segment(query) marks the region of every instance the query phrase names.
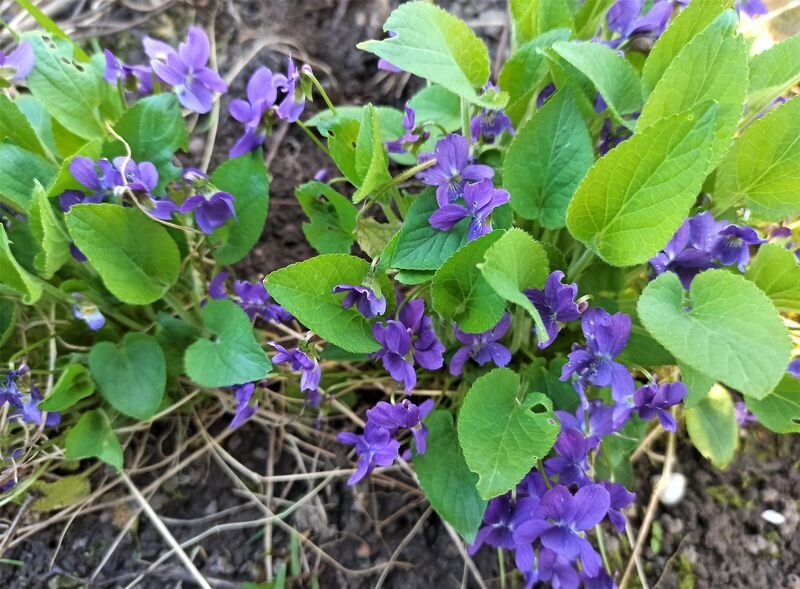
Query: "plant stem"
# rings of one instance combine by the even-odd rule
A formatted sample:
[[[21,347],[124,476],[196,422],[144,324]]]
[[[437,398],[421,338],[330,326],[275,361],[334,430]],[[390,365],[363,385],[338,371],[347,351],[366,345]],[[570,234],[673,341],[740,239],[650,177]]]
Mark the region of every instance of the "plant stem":
[[[336,109],[330,100],[326,92],[318,79],[313,74],[308,76],[312,82],[319,92],[331,113],[335,116],[338,114]]]
[[[503,549],[498,547],[497,549],[498,563],[500,581],[500,585],[501,589],[506,589],[506,574],[504,558],[504,553]]]
[[[333,159],[329,150],[303,122],[298,120],[296,123],[316,145],[320,149],[329,157]]]
[[[466,99],[461,98],[461,113],[462,133],[467,139],[469,144],[471,145],[472,141],[470,125],[471,124],[469,108],[469,104]]]
[[[607,571],[611,571],[610,565],[609,563],[605,545],[604,536],[601,526],[599,524],[595,526],[595,532],[596,534],[598,547],[601,555],[604,566]]]
[[[594,252],[588,248],[586,248],[579,258],[573,260],[568,270],[567,275],[568,281],[576,281],[582,274],[594,258]]]

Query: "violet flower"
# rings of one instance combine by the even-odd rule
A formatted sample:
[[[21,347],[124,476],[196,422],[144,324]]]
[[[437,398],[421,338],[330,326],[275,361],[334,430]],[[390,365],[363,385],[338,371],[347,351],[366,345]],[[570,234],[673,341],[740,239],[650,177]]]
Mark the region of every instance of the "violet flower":
[[[389,373],[393,379],[404,384],[405,394],[410,394],[411,389],[416,385],[416,374],[412,363],[406,358],[411,350],[411,337],[406,328],[401,322],[394,320],[389,320],[384,324],[376,323],[372,328],[374,337],[383,348],[374,354],[374,358],[381,359],[384,367]]]
[[[582,402],[586,404],[584,388],[587,383],[600,387],[611,386],[612,396],[616,402],[627,402],[634,391],[634,381],[627,368],[614,360],[622,351],[627,343],[631,326],[631,318],[623,313],[610,314],[602,308],[591,308],[584,313],[582,319],[582,329],[586,339],[586,346],[574,345],[562,370],[561,380],[565,381],[576,375],[573,385],[581,396]]]
[[[233,195],[227,192],[217,191],[210,195],[199,194],[188,197],[178,208],[179,212],[185,214],[193,211],[195,221],[203,233],[209,234],[226,223],[232,217],[236,219],[234,204],[235,199]]]
[[[245,132],[238,140],[230,152],[230,157],[237,157],[254,150],[263,144],[266,138],[266,130],[259,130],[264,114],[275,105],[277,97],[277,88],[275,84],[275,77],[268,67],[261,66],[256,70],[248,81],[246,90],[247,100],[235,99],[229,105],[229,112],[233,118],[245,126]]]
[[[466,333],[454,325],[454,333],[456,337],[463,346],[456,351],[450,361],[449,368],[450,375],[457,376],[462,374],[465,363],[470,358],[481,367],[491,361],[498,367],[506,366],[510,362],[512,357],[510,351],[503,345],[497,342],[506,334],[510,326],[510,317],[506,312],[499,322],[489,330],[478,334]]]
[[[29,367],[23,364],[17,369],[7,371],[5,382],[0,384],[0,406],[7,403],[14,409],[10,418],[40,426],[42,422],[43,412],[38,408],[38,404],[43,400],[43,396],[36,386],[28,384],[23,391],[17,381],[22,378],[27,378],[30,373]],[[60,412],[48,412],[43,425],[51,427],[58,425],[61,419]]]
[[[106,319],[98,307],[79,293],[73,293],[73,299],[76,301],[73,305],[73,315],[76,319],[83,320],[92,331],[97,331],[105,325]]]
[[[290,55],[288,59],[287,71],[287,75],[278,74],[273,77],[275,87],[279,88],[286,94],[276,109],[276,115],[281,119],[291,123],[297,121],[302,113],[305,107],[306,94],[302,87],[302,77],[312,75],[312,71],[309,65],[303,65],[298,71],[293,60]]]
[[[414,133],[416,116],[415,110],[411,107],[409,102],[405,102],[404,115],[402,123],[405,130],[405,134],[396,140],[386,142],[386,148],[389,153],[405,153],[409,150],[406,148],[419,142],[424,142],[429,136],[429,132],[424,130],[420,133]]]
[[[750,227],[742,226],[731,224],[721,230],[718,234],[720,238],[713,247],[712,254],[723,266],[728,266],[736,264],[739,270],[743,272],[750,259],[750,245],[756,245],[766,243],[766,240],[760,239],[755,230]]]
[[[501,110],[497,110],[482,108],[480,112],[470,120],[470,133],[474,141],[481,139],[487,142],[492,142],[501,135],[504,130],[513,136],[515,132],[510,118]],[[499,87],[490,83],[485,86],[484,90],[500,91]]]
[[[666,0],[656,0],[645,16],[639,16],[644,4],[644,0],[618,0],[607,12],[607,22],[609,30],[621,34],[620,38],[608,43],[613,47],[617,47],[624,42],[637,37],[647,37],[651,42],[643,49],[649,49],[652,44],[665,30],[673,11],[672,1]]]
[[[318,390],[322,373],[318,360],[297,348],[288,350],[280,344],[274,343],[269,344],[279,352],[272,359],[273,364],[289,363],[291,370],[301,372],[300,386],[301,392],[305,392],[308,402],[313,406],[317,406],[321,400],[321,396]]]
[[[123,178],[112,162],[104,158],[94,162],[91,158],[83,156],[76,156],[67,167],[77,182],[84,186],[86,195],[81,202],[94,204],[101,202],[107,197],[116,193],[123,184]],[[72,200],[81,193],[76,191],[67,191],[70,195],[68,202],[61,202],[62,210],[68,210],[72,204],[78,204]]]
[[[31,72],[35,65],[35,57],[32,44],[28,41],[22,41],[15,50],[8,54],[4,52],[0,51],[0,68],[12,68],[14,72],[9,79],[15,81],[19,81],[25,78]]]
[[[545,548],[539,550],[539,558],[537,572],[537,580],[542,582],[549,583],[551,587],[562,589],[578,589],[580,581],[580,576],[570,561],[556,551]]]
[[[431,226],[440,231],[449,231],[464,218],[470,218],[468,230],[468,240],[474,240],[491,231],[491,225],[488,221],[488,217],[496,207],[506,204],[509,200],[509,194],[505,189],[495,189],[491,179],[486,179],[479,182],[466,184],[464,188],[464,199],[466,206],[453,203],[442,206],[430,216],[429,222]]]
[[[250,282],[237,280],[234,284],[235,297],[229,297],[225,287],[225,283],[230,275],[228,272],[219,272],[211,281],[209,285],[209,294],[212,299],[226,299],[230,298],[240,306],[252,321],[259,317],[266,321],[283,322],[289,321],[293,318],[283,307],[276,303],[271,302],[271,297],[261,281]]]
[[[735,403],[735,416],[737,424],[741,427],[745,427],[759,422],[758,418],[751,413],[744,402],[739,401]]]
[[[433,409],[435,404],[433,399],[429,399],[417,406],[408,399],[404,399],[400,403],[392,404],[382,401],[367,411],[368,422],[374,423],[386,429],[394,436],[399,429],[407,429],[411,431],[417,454],[421,455],[425,453],[428,433],[428,429],[422,422]]]
[[[605,569],[601,569],[595,577],[591,577],[583,571],[580,574],[580,580],[583,584],[584,589],[619,589],[613,578]]]
[[[190,27],[187,34],[187,41],[180,44],[177,51],[164,42],[147,37],[143,42],[145,52],[157,77],[163,82],[172,86],[181,104],[187,109],[202,114],[208,113],[212,109],[214,92],[225,93],[228,89],[227,85],[218,73],[207,67],[210,54],[210,44],[206,34],[200,27]]]
[[[129,65],[124,63],[120,60],[109,50],[105,48],[104,53],[105,61],[104,80],[113,85],[117,85],[120,80],[126,87],[131,81],[135,80],[136,84],[136,92],[141,95],[148,94],[153,91],[153,80],[151,67],[139,64]]]
[[[571,428],[583,433],[590,448],[597,448],[600,444],[602,437],[618,431],[619,426],[614,419],[614,405],[605,405],[601,400],[590,400],[587,407],[579,403],[575,415],[559,410],[555,411],[563,430]]]
[[[743,13],[750,18],[755,18],[757,15],[768,14],[768,9],[762,0],[737,0],[734,4],[734,6],[739,13]]]
[[[792,360],[789,364],[787,368],[787,373],[796,378],[800,378],[800,356]]]
[[[597,575],[602,563],[599,555],[585,537],[585,531],[593,528],[606,517],[610,504],[609,492],[600,484],[591,484],[578,489],[574,496],[564,485],[553,486],[541,499],[537,514],[540,519],[531,519],[521,524],[514,535],[516,544],[531,543],[538,538],[544,547],[572,561],[580,557],[585,571],[591,576]]]
[[[412,337],[413,357],[416,363],[428,370],[439,370],[443,365],[443,354],[445,347],[439,340],[433,327],[431,318],[425,314],[425,303],[421,298],[405,302],[399,313],[399,320],[405,327],[407,331]]]
[[[538,496],[518,496],[514,502],[510,493],[500,496],[496,497],[490,501],[484,514],[482,527],[478,530],[474,542],[468,548],[468,553],[473,556],[483,544],[508,550],[515,550],[515,559],[517,567],[522,571],[527,571],[532,569],[534,562],[534,553],[530,542],[524,541],[520,542],[517,537],[517,531],[535,516],[539,508],[540,501]]]
[[[435,158],[437,163],[424,170],[420,171],[417,175],[425,184],[436,187],[436,198],[440,207],[450,204],[463,195],[467,181],[479,181],[492,178],[495,171],[489,166],[470,163],[469,144],[468,140],[461,135],[449,134],[438,141],[433,154],[429,153],[421,154],[418,162],[423,163]]]
[[[607,517],[610,523],[621,533],[625,531],[627,522],[622,510],[628,507],[636,498],[636,494],[628,491],[622,484],[605,481],[601,483],[609,494],[610,502],[610,507],[608,511]]]
[[[400,444],[387,429],[368,421],[365,427],[363,434],[359,435],[351,432],[342,432],[337,435],[337,440],[342,443],[354,445],[358,456],[356,472],[348,479],[348,485],[355,485],[374,470],[375,466],[390,466],[398,458]]]
[[[579,306],[575,301],[578,291],[577,285],[573,283],[568,285],[561,284],[565,274],[560,269],[549,274],[544,289],[529,289],[524,293],[538,311],[547,331],[545,339],[545,334],[537,334],[539,348],[543,349],[549,346],[555,339],[561,328],[560,324],[579,319],[582,312],[585,308],[585,304]]]
[[[632,136],[632,133],[625,125],[617,124],[610,118],[606,118],[601,128],[599,135],[598,153],[602,156],[604,156],[618,145]]]
[[[544,464],[546,475],[551,476],[559,475],[559,484],[585,486],[591,482],[589,475],[590,467],[588,461],[588,453],[592,448],[579,430],[569,428],[564,430],[563,427],[556,440],[554,448],[558,456],[545,460]]]
[[[385,313],[387,301],[383,295],[378,296],[372,288],[362,285],[355,285],[341,284],[334,287],[332,291],[334,294],[343,293],[347,293],[342,302],[342,307],[348,309],[355,306],[362,315],[367,318],[371,318]]]
[[[654,378],[653,382],[639,388],[634,392],[633,399],[634,406],[643,420],[650,420],[657,416],[662,426],[668,431],[675,432],[678,427],[670,411],[671,407],[683,401],[688,392],[684,382],[659,383]]]
[[[712,251],[719,240],[720,223],[715,220],[710,212],[705,212],[686,219],[661,252],[649,260],[657,276],[666,271],[671,271],[678,275],[684,288],[688,289],[693,279],[698,273],[714,267]]]
[[[258,408],[258,403],[253,400],[253,396],[256,385],[252,382],[239,385],[234,388],[234,393],[237,404],[235,415],[228,427],[231,429],[237,428],[254,415]]]

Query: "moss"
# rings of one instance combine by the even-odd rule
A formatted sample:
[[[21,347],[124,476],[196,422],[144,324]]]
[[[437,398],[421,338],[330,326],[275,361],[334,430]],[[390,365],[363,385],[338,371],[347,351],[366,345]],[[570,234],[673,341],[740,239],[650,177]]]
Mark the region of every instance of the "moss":
[[[691,562],[689,560],[686,556],[682,555],[678,557],[677,564],[677,573],[679,580],[679,589],[695,589],[695,580]]]
[[[721,485],[711,485],[706,488],[707,495],[718,504],[736,509],[748,509],[752,507],[752,500],[745,501],[739,493],[737,489],[730,485],[723,484]]]

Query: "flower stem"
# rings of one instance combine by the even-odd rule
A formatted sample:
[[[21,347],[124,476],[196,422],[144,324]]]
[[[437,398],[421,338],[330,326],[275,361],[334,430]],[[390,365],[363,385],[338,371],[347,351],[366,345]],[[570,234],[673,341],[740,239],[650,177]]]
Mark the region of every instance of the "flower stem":
[[[335,116],[338,114],[336,109],[330,100],[327,94],[319,80],[312,74],[308,76],[314,85],[316,87],[331,113]]]
[[[502,548],[498,547],[497,549],[498,565],[499,571],[500,585],[501,589],[506,589],[506,574],[504,558],[504,552]]]
[[[296,123],[316,145],[320,149],[329,157],[333,159],[329,150],[303,122],[298,120]]]
[[[579,258],[573,260],[570,265],[567,273],[569,281],[576,281],[582,274],[592,261],[595,255],[593,250],[586,248]]]
[[[469,144],[471,145],[472,141],[470,125],[470,112],[469,104],[466,99],[461,98],[461,111],[462,133],[467,139]]]
[[[598,547],[600,552],[605,569],[610,572],[611,570],[609,563],[605,545],[604,535],[601,527],[598,523],[595,527],[595,531],[597,540]]]

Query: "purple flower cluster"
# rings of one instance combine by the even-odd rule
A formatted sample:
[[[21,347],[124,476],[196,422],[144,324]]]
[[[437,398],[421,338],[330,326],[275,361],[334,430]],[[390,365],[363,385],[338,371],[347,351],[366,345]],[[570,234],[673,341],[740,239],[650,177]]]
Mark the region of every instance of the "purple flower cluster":
[[[417,454],[424,454],[426,450],[427,427],[421,423],[434,407],[434,400],[429,400],[417,405],[405,399],[396,405],[381,401],[367,412],[367,421],[362,434],[343,432],[337,435],[337,439],[343,443],[353,445],[358,456],[356,472],[348,480],[348,485],[355,485],[374,470],[376,466],[390,466],[400,455],[401,442],[396,438],[404,429],[411,432]],[[410,459],[410,452],[405,452],[404,459]]]
[[[508,203],[510,198],[509,194],[505,189],[495,189],[491,179],[485,179],[478,182],[465,184],[463,198],[465,204],[452,203],[442,206],[430,216],[429,222],[431,226],[440,231],[449,231],[462,220],[466,218],[470,219],[468,230],[468,239],[471,241],[491,232],[491,226],[488,219],[494,209],[499,206]]]
[[[373,324],[373,335],[383,348],[372,356],[382,361],[384,367],[395,380],[404,384],[405,393],[409,395],[417,380],[414,363],[428,370],[437,370],[443,366],[443,353],[445,348],[439,340],[433,327],[431,318],[425,314],[425,304],[423,300],[415,299],[406,302],[400,309],[398,320],[389,319],[384,323]]]
[[[513,136],[515,132],[511,121],[504,111],[482,108],[480,112],[470,120],[470,133],[474,141],[481,140],[485,142],[494,142],[505,131]],[[494,84],[488,83],[484,90],[498,91],[501,89]]]
[[[438,141],[434,149],[434,153],[425,153],[420,155],[419,162],[423,163],[435,159],[437,163],[426,169],[421,171],[417,175],[425,184],[436,187],[436,196],[439,207],[443,207],[450,204],[463,197],[467,182],[479,182],[494,177],[494,170],[490,167],[485,165],[471,163],[469,141],[461,135],[450,134]]]
[[[43,400],[43,396],[37,387],[30,382],[30,369],[24,364],[17,369],[8,371],[4,382],[0,382],[0,407],[7,404],[12,408],[11,419],[41,425],[44,416],[44,426],[55,426],[59,424],[61,419],[60,413],[54,412],[44,413],[38,408],[38,404]]]
[[[671,271],[678,275],[684,287],[688,289],[694,277],[701,272],[719,265],[726,266],[736,265],[743,272],[750,259],[750,246],[765,243],[752,228],[716,221],[710,212],[703,212],[686,219],[661,252],[651,259],[650,263],[658,276],[666,271]]]
[[[243,124],[245,128],[244,132],[230,151],[230,157],[237,157],[254,150],[263,144],[275,118],[284,120],[291,123],[298,120],[304,109],[308,91],[304,89],[304,78],[312,75],[311,67],[304,65],[298,70],[291,57],[288,57],[287,75],[273,73],[269,68],[262,66],[255,71],[247,83],[246,92],[246,99],[234,99],[229,106],[229,113],[237,121]],[[278,104],[278,95],[279,89],[284,96]]]
[[[150,197],[152,192],[157,186],[159,177],[156,168],[151,162],[143,161],[138,163],[127,157],[121,156],[110,160],[103,158],[96,161],[84,156],[76,156],[69,165],[69,170],[75,180],[83,186],[84,190],[67,190],[59,197],[62,210],[66,213],[74,204],[94,204],[103,202],[110,197],[123,197],[128,191]]]
[[[306,352],[296,348],[289,350],[279,344],[273,342],[271,345],[278,353],[271,359],[274,364],[288,363],[292,371],[301,371],[300,387],[301,392],[305,393],[308,404],[312,406],[318,406],[322,398],[318,390],[322,374],[320,365],[316,357],[313,357]]]
[[[259,317],[265,321],[282,322],[290,321],[293,317],[282,307],[272,301],[271,297],[261,281],[250,282],[236,279],[233,284],[235,294],[232,298],[226,291],[225,284],[230,276],[229,272],[219,272],[211,281],[209,285],[209,294],[212,299],[230,299],[237,303],[247,314],[251,321]]]
[[[537,334],[539,341],[538,345],[540,349],[544,349],[554,342],[560,330],[563,323],[579,319],[586,306],[585,302],[578,304],[575,299],[579,290],[575,283],[564,285],[562,281],[565,275],[562,271],[556,270],[549,275],[546,281],[544,289],[528,289],[525,294],[539,313],[546,330],[547,334]]]

